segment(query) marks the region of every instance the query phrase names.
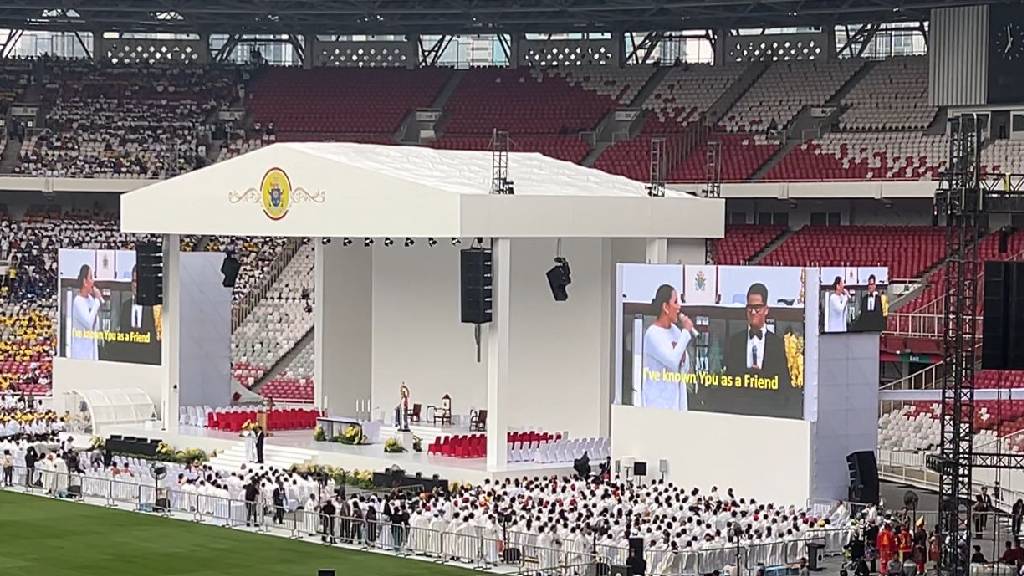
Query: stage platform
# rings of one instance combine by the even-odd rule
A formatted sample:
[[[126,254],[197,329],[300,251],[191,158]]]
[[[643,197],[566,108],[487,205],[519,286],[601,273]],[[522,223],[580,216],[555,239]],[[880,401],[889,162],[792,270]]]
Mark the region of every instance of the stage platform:
[[[383,443],[359,446],[313,441],[311,430],[295,431],[278,431],[265,439],[264,449],[265,463],[275,466],[285,467],[301,462],[336,466],[351,470],[368,470],[380,472],[393,465],[400,466],[409,476],[419,473],[428,478],[435,474],[450,481],[479,484],[488,479],[495,480],[517,477],[547,475],[573,475],[572,463],[541,464],[537,463],[509,463],[500,470],[487,470],[486,458],[464,459],[429,455],[425,452],[385,453]],[[101,436],[119,435],[157,438],[179,449],[200,448],[208,452],[216,450],[221,457],[213,461],[215,466],[236,469],[241,464],[244,447],[243,439],[235,433],[182,425],[177,433],[162,432],[158,422],[141,425],[104,426]],[[458,434],[465,431],[445,428],[445,433]],[[422,436],[425,450],[429,440]],[[227,461],[216,462],[227,457]]]

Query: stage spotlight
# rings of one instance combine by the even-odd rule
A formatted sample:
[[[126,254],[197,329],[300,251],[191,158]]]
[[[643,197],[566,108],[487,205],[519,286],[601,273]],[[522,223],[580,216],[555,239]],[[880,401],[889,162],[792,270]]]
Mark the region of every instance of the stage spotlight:
[[[404,247],[408,248],[414,245],[415,241],[414,239],[410,238],[405,238],[404,243]]]
[[[436,245],[437,244],[437,240],[433,238],[428,238],[427,243],[428,241],[428,246],[432,247]]]
[[[327,245],[331,243],[331,238],[329,237],[323,237],[321,240],[323,245]]]
[[[451,241],[451,245],[453,246],[457,246],[461,244],[461,239],[457,238],[452,238]]]
[[[343,238],[343,246],[349,246],[352,244],[352,240],[351,239],[346,237],[347,238]]]
[[[373,245],[374,241],[372,238],[364,238],[364,244],[363,242],[364,247],[369,247]]]
[[[389,237],[384,239],[384,244],[387,248],[388,247],[392,246],[393,242],[393,240]]]
[[[554,259],[556,265],[549,270],[546,274],[551,291],[555,301],[564,301],[568,299],[567,287],[571,282],[570,267],[568,261],[564,258],[558,257]]]

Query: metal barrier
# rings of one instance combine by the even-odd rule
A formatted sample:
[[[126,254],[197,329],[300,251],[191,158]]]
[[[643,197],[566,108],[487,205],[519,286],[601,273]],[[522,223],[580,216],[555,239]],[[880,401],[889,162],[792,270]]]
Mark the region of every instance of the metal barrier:
[[[245,528],[295,539],[316,539],[328,545],[344,545],[430,560],[444,564],[456,562],[484,570],[502,566],[506,573],[557,576],[584,576],[610,574],[611,567],[625,565],[629,554],[628,549],[587,540],[552,541],[551,546],[538,546],[536,535],[508,530],[502,537],[477,526],[461,526],[453,531],[433,529],[362,518],[323,514],[317,510],[305,510],[293,502],[279,507],[262,499],[253,502],[200,493],[196,490],[167,488],[164,481],[145,476],[130,480],[103,477],[88,473],[61,473],[35,470],[29,483],[29,469],[15,468],[10,489],[61,498],[83,497],[101,501],[102,505],[155,513],[233,528]],[[693,573],[702,574],[732,566],[754,569],[761,565],[770,567],[795,563],[806,554],[806,543],[813,541],[824,542],[826,554],[839,553],[847,542],[849,530],[814,530],[806,539],[764,544],[740,544],[679,551],[648,549],[645,554],[650,576],[667,576]]]

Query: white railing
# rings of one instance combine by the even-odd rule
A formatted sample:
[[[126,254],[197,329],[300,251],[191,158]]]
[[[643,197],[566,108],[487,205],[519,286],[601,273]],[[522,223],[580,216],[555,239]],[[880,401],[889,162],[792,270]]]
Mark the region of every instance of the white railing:
[[[303,238],[289,238],[283,249],[270,264],[265,275],[261,277],[257,285],[246,293],[244,297],[233,306],[232,313],[232,332],[240,326],[255,307],[265,296],[303,244]]]
[[[941,313],[901,313],[897,312],[889,315],[887,319],[887,333],[897,336],[923,338],[941,338],[943,334],[945,315]],[[981,334],[982,330],[983,317],[978,315],[964,319],[967,322],[975,322],[975,334]]]
[[[392,523],[385,520],[323,513],[319,506],[312,509],[297,508],[299,503],[238,500],[181,490],[175,485],[149,477],[127,480],[110,479],[93,474],[44,472],[17,467],[0,477],[5,490],[51,497],[82,499],[91,504],[124,509],[296,539],[315,539],[328,544],[434,560],[442,564],[457,562],[483,570],[500,570],[502,574],[564,576],[606,572],[611,566],[624,565],[629,555],[629,549],[600,543],[593,537],[580,540],[555,541],[551,547],[537,546],[535,535],[499,528],[496,535],[487,536],[478,528],[453,532]],[[649,576],[661,576],[660,567],[671,566],[671,574],[706,574],[732,566],[744,567],[749,574],[759,567],[787,566],[806,557],[808,543],[823,544],[825,554],[840,555],[852,532],[844,528],[809,530],[805,537],[793,541],[769,543],[737,543],[676,552],[651,550],[645,552]]]

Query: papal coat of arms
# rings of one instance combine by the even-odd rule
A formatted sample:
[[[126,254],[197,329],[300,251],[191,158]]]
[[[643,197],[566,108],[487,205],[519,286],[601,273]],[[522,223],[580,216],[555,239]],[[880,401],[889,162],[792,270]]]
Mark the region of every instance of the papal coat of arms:
[[[701,292],[705,291],[707,286],[707,280],[704,271],[698,271],[695,277],[694,284],[696,291]]]

